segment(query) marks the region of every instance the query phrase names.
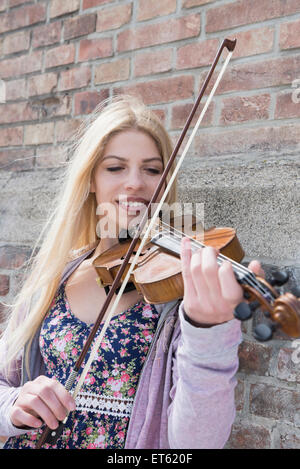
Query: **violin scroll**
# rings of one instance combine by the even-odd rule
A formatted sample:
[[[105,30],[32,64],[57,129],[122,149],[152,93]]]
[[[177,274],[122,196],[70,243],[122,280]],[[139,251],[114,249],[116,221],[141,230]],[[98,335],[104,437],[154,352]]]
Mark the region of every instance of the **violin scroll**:
[[[268,319],[268,324],[259,324],[255,327],[254,334],[255,339],[262,341],[266,341],[271,339],[275,330],[280,329],[286,334],[291,337],[296,338],[300,337],[300,301],[298,288],[294,290],[297,295],[290,293],[279,294],[273,286],[281,286],[288,281],[289,277],[287,273],[282,271],[272,273],[269,283],[264,279],[256,276],[256,280],[260,283],[260,288],[249,286],[251,285],[242,285],[244,292],[244,297],[250,303],[242,302],[235,308],[234,315],[239,320],[244,321],[251,318],[255,309],[260,308]]]

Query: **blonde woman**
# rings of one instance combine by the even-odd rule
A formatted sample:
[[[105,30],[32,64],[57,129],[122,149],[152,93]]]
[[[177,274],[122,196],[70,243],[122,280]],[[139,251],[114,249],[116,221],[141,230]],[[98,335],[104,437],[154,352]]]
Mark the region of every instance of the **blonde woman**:
[[[206,248],[192,255],[187,238],[182,243],[182,261],[185,290],[183,301],[154,306],[145,303],[135,289],[124,293],[106,332],[100,348],[76,400],[66,390],[64,385],[105,299],[105,290],[99,287],[92,262],[98,255],[118,242],[118,234],[150,200],[171,152],[171,141],[156,115],[135,98],[124,96],[113,99],[98,109],[81,138],[68,165],[64,183],[55,203],[55,207],[37,242],[43,238],[39,251],[31,262],[30,271],[14,305],[8,325],[1,342],[0,411],[0,434],[9,436],[4,448],[34,448],[46,423],[53,430],[69,414],[61,435],[54,445],[45,444],[45,448],[220,448],[227,442],[235,415],[234,400],[235,374],[238,367],[237,349],[241,339],[240,323],[233,316],[234,307],[242,300],[242,290],[236,280],[230,262],[218,267],[214,249]],[[98,224],[103,218],[102,206],[110,207],[105,214],[109,226],[116,229],[104,236]],[[176,200],[176,187],[168,197],[169,204]],[[260,264],[253,262],[252,268],[259,272]]]

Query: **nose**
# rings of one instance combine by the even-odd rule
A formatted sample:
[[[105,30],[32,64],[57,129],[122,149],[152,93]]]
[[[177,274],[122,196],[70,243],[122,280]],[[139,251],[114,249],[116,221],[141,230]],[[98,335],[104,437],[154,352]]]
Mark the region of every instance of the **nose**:
[[[124,185],[124,188],[128,191],[136,191],[142,188],[144,184],[142,175],[140,173],[137,168],[132,168],[127,175]]]

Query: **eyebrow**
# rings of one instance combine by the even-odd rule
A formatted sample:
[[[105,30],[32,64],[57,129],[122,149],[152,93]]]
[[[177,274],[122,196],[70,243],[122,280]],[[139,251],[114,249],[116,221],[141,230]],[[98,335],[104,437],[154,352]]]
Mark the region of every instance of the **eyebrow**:
[[[109,155],[105,157],[101,160],[103,161],[110,158],[114,158],[123,161],[127,161],[127,159],[125,158],[114,155]],[[150,158],[147,158],[142,160],[143,162],[158,161],[162,163],[162,159],[159,157],[154,157]]]

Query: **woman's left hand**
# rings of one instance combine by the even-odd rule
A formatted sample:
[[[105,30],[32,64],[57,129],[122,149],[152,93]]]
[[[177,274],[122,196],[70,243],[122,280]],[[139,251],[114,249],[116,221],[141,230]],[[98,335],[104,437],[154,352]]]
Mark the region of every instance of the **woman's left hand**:
[[[183,238],[181,248],[182,273],[184,285],[184,309],[189,318],[200,325],[206,326],[219,324],[233,319],[233,313],[236,306],[243,301],[243,290],[236,279],[233,270],[232,265],[229,261],[225,261],[219,266],[217,262],[218,250],[208,246],[200,249],[196,252],[192,253],[189,238]],[[252,261],[248,267],[255,274],[264,277],[264,273],[258,261]]]

